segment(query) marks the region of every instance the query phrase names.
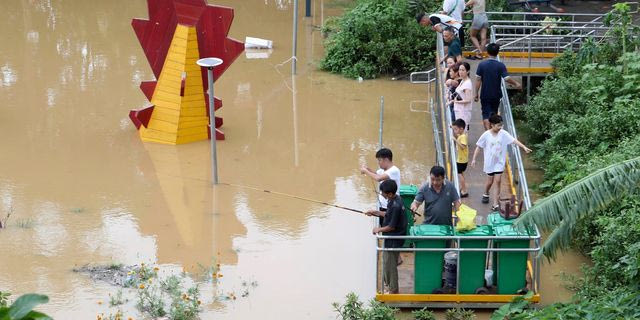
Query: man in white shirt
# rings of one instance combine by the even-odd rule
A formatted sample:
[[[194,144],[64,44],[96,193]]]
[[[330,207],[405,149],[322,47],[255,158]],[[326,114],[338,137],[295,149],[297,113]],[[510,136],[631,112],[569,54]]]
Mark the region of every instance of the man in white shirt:
[[[450,16],[455,20],[460,22],[462,25],[463,21],[463,17],[465,6],[464,0],[443,0],[443,11],[440,13]],[[462,47],[464,47],[465,41],[465,32],[463,24],[458,30],[458,36],[460,40]]]
[[[420,25],[425,26],[431,26],[432,30],[442,33],[446,28],[450,27],[454,29],[460,40],[462,45],[464,38],[464,32],[463,27],[462,20],[457,20],[450,16],[442,14],[432,14],[427,16],[424,12],[416,15],[416,20]]]
[[[390,179],[395,181],[398,187],[400,184],[400,171],[393,163],[393,155],[391,150],[387,148],[382,148],[376,152],[376,157],[379,167],[375,172],[364,164],[361,168],[361,173],[367,175],[379,183]],[[382,211],[386,210],[387,204],[387,200],[383,196],[379,194],[379,202],[380,210]],[[399,196],[399,186],[397,192]]]
[[[461,22],[463,21],[463,15],[465,7],[465,5],[464,0],[444,0],[443,3],[443,9],[442,14],[450,16],[454,19]]]

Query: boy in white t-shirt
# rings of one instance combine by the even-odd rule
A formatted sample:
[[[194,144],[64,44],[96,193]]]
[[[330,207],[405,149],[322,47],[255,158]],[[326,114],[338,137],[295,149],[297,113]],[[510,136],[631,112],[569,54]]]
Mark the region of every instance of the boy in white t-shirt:
[[[382,148],[376,152],[376,158],[378,161],[379,169],[374,172],[374,171],[365,165],[361,166],[361,173],[367,175],[379,183],[390,179],[395,181],[398,187],[397,193],[399,196],[400,176],[400,171],[393,163],[393,155],[391,150],[387,148]],[[379,202],[380,210],[382,211],[386,210],[387,204],[387,200],[379,193]]]
[[[482,203],[489,203],[489,195],[492,185],[495,180],[496,186],[494,193],[494,203],[492,207],[494,211],[499,209],[499,201],[501,180],[501,176],[505,168],[507,149],[508,145],[514,143],[523,149],[526,153],[530,153],[531,150],[508,133],[502,129],[503,125],[501,116],[494,114],[489,117],[490,129],[484,132],[476,143],[476,148],[472,157],[471,167],[475,167],[475,162],[480,149],[483,149],[484,161],[483,171],[489,175],[485,187],[485,191],[482,197]]]

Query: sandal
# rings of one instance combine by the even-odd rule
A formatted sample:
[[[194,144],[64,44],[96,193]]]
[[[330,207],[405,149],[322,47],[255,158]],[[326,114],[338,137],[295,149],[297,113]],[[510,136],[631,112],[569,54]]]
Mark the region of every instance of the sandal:
[[[496,204],[492,206],[491,209],[493,211],[498,211],[500,208],[499,204]]]
[[[485,204],[489,203],[489,195],[487,194],[483,194],[482,196],[482,200],[481,202]]]
[[[460,198],[465,198],[469,196],[469,195],[468,191],[467,193],[460,193]]]

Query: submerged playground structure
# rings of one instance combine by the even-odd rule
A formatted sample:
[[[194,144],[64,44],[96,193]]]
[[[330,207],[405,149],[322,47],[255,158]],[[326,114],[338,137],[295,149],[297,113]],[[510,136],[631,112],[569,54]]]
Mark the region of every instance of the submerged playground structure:
[[[227,36],[233,20],[233,9],[219,6],[207,5],[205,0],[147,0],[149,20],[133,19],[132,25],[157,80],[141,82],[140,88],[151,103],[148,107],[130,111],[129,117],[139,131],[140,138],[144,141],[175,145],[204,140],[211,138],[210,117],[206,102],[208,101],[208,85],[206,71],[200,68],[195,62],[201,58],[213,56],[222,58],[224,62],[214,70],[214,81],[220,77],[244,49],[244,44]],[[215,136],[218,141],[225,138],[224,133],[219,129],[223,123],[222,117],[215,117]],[[214,110],[222,108],[222,101],[215,97]]]

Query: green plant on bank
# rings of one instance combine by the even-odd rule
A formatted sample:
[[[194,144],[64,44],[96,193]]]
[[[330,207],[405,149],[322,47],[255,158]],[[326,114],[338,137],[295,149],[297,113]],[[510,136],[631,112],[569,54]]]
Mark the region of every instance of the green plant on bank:
[[[123,304],[127,302],[128,300],[123,297],[123,293],[122,290],[118,290],[114,295],[110,295],[109,302],[109,306],[112,307],[118,306]]]
[[[9,302],[9,298],[11,295],[10,293],[6,292],[4,292],[0,291],[0,307],[7,307]]]
[[[51,320],[52,318],[43,313],[33,310],[37,305],[46,303],[49,301],[48,296],[36,294],[26,294],[21,296],[8,307],[8,298],[9,294],[0,292],[0,320]]]
[[[412,311],[412,314],[415,320],[436,320],[435,314],[431,311],[426,308],[421,309]]]
[[[536,320],[540,319],[551,320],[569,320],[598,319],[640,319],[640,296],[638,293],[638,288],[631,289],[625,287],[602,293],[597,299],[587,299],[579,298],[575,299],[569,303],[558,303],[536,310],[528,310],[522,313],[512,315],[506,319],[515,320]]]
[[[467,310],[463,308],[455,308],[453,309],[448,309],[445,314],[445,319],[448,320],[471,320],[476,319],[476,317],[473,310]]]
[[[496,320],[513,319],[514,315],[522,314],[525,310],[530,304],[530,300],[533,295],[533,291],[529,291],[528,293],[523,296],[515,296],[510,303],[503,305],[497,310],[491,316],[490,320]]]
[[[144,314],[152,318],[168,317],[173,320],[190,320],[197,319],[198,314],[201,310],[199,296],[199,290],[197,285],[185,289],[184,281],[186,276],[183,274],[180,276],[173,275],[163,280],[156,279],[157,275],[155,271],[153,276],[142,282],[144,275],[139,273],[140,278],[138,282],[137,301],[136,307]]]
[[[343,320],[394,320],[398,310],[387,306],[375,300],[370,300],[369,307],[365,307],[358,297],[355,293],[349,293],[346,297],[346,302],[342,304],[335,302],[332,305],[334,309],[338,314],[339,318]]]

